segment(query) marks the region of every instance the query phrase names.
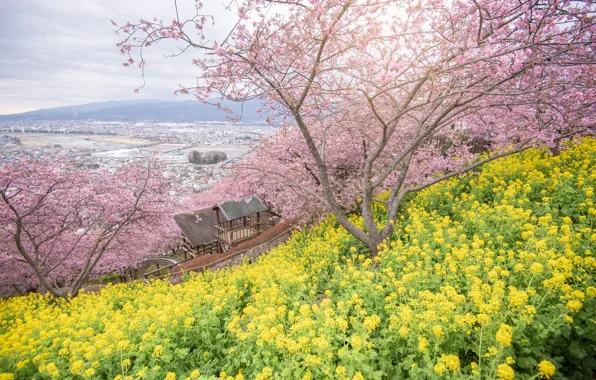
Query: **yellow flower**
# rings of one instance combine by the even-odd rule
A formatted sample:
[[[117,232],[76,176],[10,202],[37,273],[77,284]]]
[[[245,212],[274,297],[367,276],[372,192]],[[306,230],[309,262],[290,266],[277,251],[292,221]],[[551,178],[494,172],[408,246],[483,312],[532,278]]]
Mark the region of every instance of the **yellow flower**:
[[[337,325],[340,329],[345,330],[349,327],[348,322],[343,318],[337,318],[336,321]]]
[[[19,361],[16,366],[18,370],[19,369],[20,369],[24,367],[24,366],[30,362],[30,360],[28,359],[24,359],[26,360]]]
[[[443,375],[447,369],[445,364],[441,362],[438,363],[434,365],[434,371],[440,375]]]
[[[272,368],[266,367],[262,369],[261,373],[257,375],[255,379],[258,380],[264,380],[271,379],[273,374]]]
[[[306,358],[306,365],[309,366],[313,366],[320,365],[322,362],[322,358],[316,355],[307,355]]]
[[[514,370],[507,364],[502,363],[504,364],[499,364],[497,368],[497,376],[499,379],[506,380],[513,380],[515,376]]]
[[[361,372],[356,372],[354,376],[353,375],[352,380],[364,380],[364,377]]]
[[[482,313],[477,315],[477,321],[482,325],[486,324],[488,321],[489,323],[490,317],[486,314]]]
[[[375,315],[368,316],[365,318],[363,323],[366,328],[369,332],[372,332],[380,323],[380,318],[378,315],[374,314]]]
[[[532,305],[526,305],[522,311],[521,319],[524,320],[527,324],[531,323],[536,313],[536,308]]]
[[[502,323],[499,329],[496,334],[496,340],[501,344],[507,346],[511,346],[512,332],[513,331],[511,326]]]
[[[583,305],[582,302],[581,302],[577,300],[569,300],[566,305],[572,312],[576,312],[580,310],[581,309]]]
[[[192,371],[190,375],[191,379],[198,379],[200,375],[200,371],[197,369],[196,369]]]
[[[152,355],[154,357],[160,358],[163,354],[163,349],[162,345],[156,345],[154,348]]]
[[[556,371],[556,368],[550,361],[544,360],[538,364],[538,369],[543,378],[549,379],[554,375]]]
[[[84,365],[84,361],[82,360],[75,360],[71,365],[71,374],[75,375],[81,372],[82,369]]]
[[[576,298],[582,301],[586,300],[585,299],[585,293],[580,290],[574,290],[571,295],[572,295],[572,297]]]
[[[347,373],[345,367],[341,366],[337,366],[335,370],[335,373],[341,378],[345,377]]]
[[[437,337],[442,337],[444,336],[444,332],[442,327],[440,325],[436,325],[432,327],[433,334]]]
[[[401,337],[407,337],[408,334],[410,330],[407,327],[403,326],[402,325],[398,331],[398,332]]]
[[[530,271],[535,274],[539,274],[543,272],[543,266],[541,263],[535,262],[530,266]]]
[[[60,373],[55,363],[49,363],[46,367],[45,371],[51,376],[53,377],[57,377],[61,374]]]
[[[304,305],[301,305],[299,310],[300,314],[304,317],[308,317],[310,315],[311,311],[310,305],[306,304],[302,304]]]
[[[350,341],[353,348],[358,349],[362,347],[363,346],[363,342],[361,337],[359,336],[353,336]]]
[[[187,318],[186,318],[183,323],[183,326],[187,328],[192,326],[195,322],[195,318],[191,317]]]
[[[454,355],[448,355],[442,354],[441,361],[446,365],[449,370],[453,372],[457,371],[460,367],[460,361],[458,356]]]
[[[513,307],[518,307],[524,304],[528,300],[528,296],[526,292],[524,291],[519,291],[517,290],[518,289],[512,288],[510,292],[509,299],[509,304]]]
[[[515,272],[520,272],[525,270],[525,266],[523,264],[519,263],[515,264],[513,269],[514,269]]]
[[[419,336],[418,339],[418,347],[419,351],[424,352],[428,351],[427,350],[428,345],[428,341],[425,337],[421,336]]]

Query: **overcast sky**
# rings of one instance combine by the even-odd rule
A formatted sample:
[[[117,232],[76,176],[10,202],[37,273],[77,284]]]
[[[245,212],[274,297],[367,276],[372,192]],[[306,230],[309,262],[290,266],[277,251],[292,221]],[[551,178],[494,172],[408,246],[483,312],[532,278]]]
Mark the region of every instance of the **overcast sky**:
[[[150,98],[155,99],[181,99],[172,95],[179,85],[192,85],[197,70],[190,64],[197,53],[191,52],[179,57],[166,59],[162,56],[174,50],[175,46],[154,46],[146,57],[146,70],[147,86],[138,94],[134,94],[134,89],[142,83],[139,69],[122,67],[124,60],[115,45],[121,39],[110,20],[123,24],[141,18],[170,20],[174,18],[174,0],[0,0],[0,114],[17,113],[36,109],[86,103],[96,101]],[[220,29],[236,21],[229,12],[222,9],[218,0],[213,0],[207,12],[215,16]],[[181,16],[193,13],[194,0],[178,0]]]

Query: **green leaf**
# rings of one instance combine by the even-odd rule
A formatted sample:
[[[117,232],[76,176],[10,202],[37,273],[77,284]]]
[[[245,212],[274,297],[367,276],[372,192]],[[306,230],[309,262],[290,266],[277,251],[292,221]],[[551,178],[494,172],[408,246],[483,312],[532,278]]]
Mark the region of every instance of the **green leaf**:
[[[524,369],[528,369],[533,368],[537,365],[537,361],[532,357],[525,357],[524,356],[516,358],[516,362],[519,367]]]
[[[588,355],[587,354],[584,348],[576,341],[575,341],[570,344],[568,349],[570,354],[574,357],[578,359],[582,359],[586,357]]]

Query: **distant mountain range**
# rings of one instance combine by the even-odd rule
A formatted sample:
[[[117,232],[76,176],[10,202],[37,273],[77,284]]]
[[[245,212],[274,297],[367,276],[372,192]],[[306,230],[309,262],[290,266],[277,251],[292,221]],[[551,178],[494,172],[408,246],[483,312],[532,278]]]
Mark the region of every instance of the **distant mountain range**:
[[[226,117],[231,115],[220,110],[215,106],[191,100],[181,101],[133,100],[131,101],[113,101],[99,102],[63,107],[51,108],[9,115],[0,115],[0,121],[66,120],[89,120],[112,121],[148,121],[171,122],[216,121],[227,121]],[[257,112],[261,105],[256,101],[249,101],[242,104],[233,102],[223,103],[229,108],[233,110],[235,115],[241,114],[241,122],[255,122],[264,121],[263,114]]]

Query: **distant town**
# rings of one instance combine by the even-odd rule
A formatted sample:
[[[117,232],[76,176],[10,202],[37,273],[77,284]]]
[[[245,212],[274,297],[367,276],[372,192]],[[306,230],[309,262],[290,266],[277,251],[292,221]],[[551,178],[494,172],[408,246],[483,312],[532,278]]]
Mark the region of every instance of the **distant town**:
[[[175,182],[191,191],[200,192],[220,180],[228,165],[243,157],[262,137],[274,133],[274,128],[265,124],[251,123],[203,122],[81,121],[34,120],[0,121],[0,163],[10,161],[20,157],[31,156],[40,158],[61,155],[66,156],[78,166],[93,169],[106,168],[114,171],[118,166],[130,161],[146,159],[148,155],[157,154],[161,160],[167,162],[167,175]]]

